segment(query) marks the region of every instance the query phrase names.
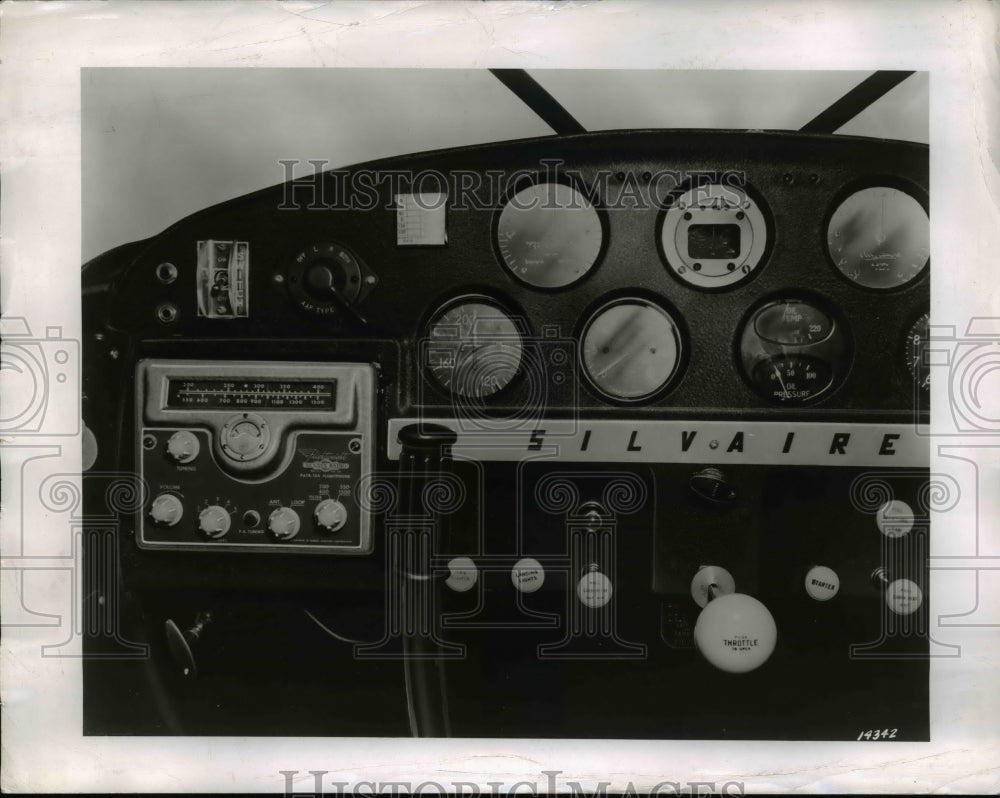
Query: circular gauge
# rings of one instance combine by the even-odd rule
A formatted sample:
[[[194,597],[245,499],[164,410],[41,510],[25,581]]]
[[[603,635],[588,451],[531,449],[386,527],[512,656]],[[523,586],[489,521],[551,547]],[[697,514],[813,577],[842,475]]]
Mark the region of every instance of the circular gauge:
[[[832,369],[829,363],[819,358],[806,355],[780,355],[758,362],[751,375],[754,385],[762,395],[773,401],[784,404],[805,402],[818,396],[829,388],[832,378]]]
[[[508,200],[499,217],[496,242],[505,265],[516,278],[534,287],[552,289],[565,287],[583,278],[597,262],[603,240],[603,230],[598,212],[582,193],[568,185],[553,182],[535,184],[521,190]]]
[[[664,389],[676,375],[681,360],[682,344],[678,326],[667,312],[657,305],[645,299],[630,298],[613,301],[599,308],[586,323],[581,336],[581,356],[586,377],[601,394],[616,401],[637,402],[649,398]]]
[[[762,211],[746,192],[737,187],[719,184],[694,186],[678,197],[664,215],[660,235],[660,243],[668,268],[685,283],[703,289],[730,289],[748,279],[762,263],[768,239],[767,226]]]
[[[912,196],[898,189],[880,186],[866,188],[851,194],[835,210],[828,224],[827,243],[831,259],[840,272],[857,285],[875,289],[892,289],[905,285],[922,273],[929,260],[929,217],[922,205]]]
[[[907,334],[904,350],[906,365],[914,380],[921,390],[930,392],[930,369],[925,356],[928,341],[929,329],[929,314],[925,313],[914,322]]]
[[[518,373],[523,353],[523,340],[518,326],[510,315],[497,304],[485,297],[470,296],[460,298],[448,303],[435,313],[429,326],[423,353],[424,364],[439,384],[454,395],[469,398],[486,398],[504,389]]]
[[[795,298],[783,298],[768,301],[754,311],[744,326],[740,338],[740,357],[747,380],[756,392],[768,401],[784,405],[804,404],[822,397],[838,385],[846,373],[848,364],[848,343],[846,334],[833,316],[813,302]]]

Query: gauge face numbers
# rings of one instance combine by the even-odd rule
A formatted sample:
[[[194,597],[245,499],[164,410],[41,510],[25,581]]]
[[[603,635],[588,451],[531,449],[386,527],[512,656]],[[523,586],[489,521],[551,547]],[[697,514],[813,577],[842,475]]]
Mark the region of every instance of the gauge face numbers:
[[[832,370],[829,364],[818,358],[802,355],[779,355],[760,362],[756,366],[752,375],[754,384],[762,394],[772,401],[784,404],[806,402],[826,390],[832,380]]]
[[[490,397],[505,388],[518,373],[523,353],[523,341],[518,326],[510,315],[498,305],[485,298],[469,297],[450,302],[438,311],[431,321],[423,348],[424,365],[440,386],[456,396],[479,399]]]
[[[501,212],[497,228],[497,246],[504,264],[517,279],[537,288],[550,289],[564,288],[583,278],[596,264],[603,241],[603,229],[598,212],[581,192],[565,184],[553,182],[535,184],[521,190],[509,199]]]
[[[660,243],[668,268],[685,283],[702,289],[721,289],[732,288],[750,278],[762,262],[768,239],[766,223],[761,209],[741,188],[720,184],[694,186],[677,198],[664,215],[660,235]]]
[[[812,302],[794,298],[784,298],[767,302],[754,311],[744,326],[740,339],[740,356],[745,376],[753,389],[768,402],[784,405],[804,404],[820,398],[834,389],[846,373],[848,362],[848,338],[831,314]]]
[[[929,392],[930,388],[930,368],[927,362],[926,352],[929,332],[929,314],[924,314],[913,324],[907,334],[904,349],[904,355],[907,367],[916,384],[922,391]]]
[[[892,289],[905,285],[920,275],[929,263],[929,216],[917,200],[901,190],[888,187],[869,187],[851,194],[835,210],[828,225],[827,240],[830,257],[839,271],[855,284],[871,289]]]
[[[613,301],[598,309],[590,318],[582,332],[581,355],[584,373],[594,387],[605,397],[622,402],[640,402],[660,393],[676,377],[681,359],[682,345],[678,326],[664,309],[646,299],[630,298]]]

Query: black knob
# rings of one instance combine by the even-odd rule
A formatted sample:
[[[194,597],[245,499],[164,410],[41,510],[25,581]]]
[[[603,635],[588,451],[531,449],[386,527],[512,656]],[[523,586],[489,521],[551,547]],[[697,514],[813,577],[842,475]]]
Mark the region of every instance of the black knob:
[[[703,499],[714,504],[729,504],[736,500],[736,492],[720,469],[712,467],[708,467],[693,474],[689,481],[689,487],[694,494]]]
[[[404,450],[435,451],[445,455],[447,450],[443,447],[451,447],[457,440],[457,434],[451,429],[442,425],[426,422],[416,422],[401,429],[398,434],[398,439]]]
[[[335,295],[343,295],[348,279],[344,268],[335,261],[323,258],[316,261],[307,268],[303,278],[305,289],[308,294],[321,301],[331,301]]]

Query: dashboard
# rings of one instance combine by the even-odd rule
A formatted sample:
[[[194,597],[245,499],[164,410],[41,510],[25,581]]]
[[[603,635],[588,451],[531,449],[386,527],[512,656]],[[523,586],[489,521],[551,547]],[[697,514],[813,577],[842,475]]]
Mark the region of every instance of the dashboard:
[[[147,239],[99,256],[84,267],[84,419],[93,439],[89,471],[133,474],[139,500],[119,513],[124,532],[103,540],[123,589],[125,627],[90,639],[94,647],[142,641],[153,653],[146,664],[94,661],[85,667],[85,727],[92,733],[272,734],[801,739],[854,739],[875,728],[888,739],[927,740],[927,446],[916,427],[928,419],[929,208],[927,147],[906,142],[790,132],[631,130],[567,135],[416,154],[315,174],[206,209]],[[88,512],[108,512],[105,486],[84,484]],[[135,714],[121,703],[123,691],[148,695],[156,711]],[[248,707],[247,689],[267,699]]]

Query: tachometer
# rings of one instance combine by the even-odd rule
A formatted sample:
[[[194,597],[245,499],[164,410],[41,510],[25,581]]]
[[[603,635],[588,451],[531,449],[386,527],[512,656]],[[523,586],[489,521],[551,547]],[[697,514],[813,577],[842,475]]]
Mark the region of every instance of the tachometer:
[[[516,278],[534,287],[552,289],[565,287],[583,278],[596,263],[603,241],[603,229],[598,212],[588,199],[577,189],[560,182],[534,184],[519,191],[508,200],[499,217],[496,243],[504,264]]]
[[[626,298],[612,301],[599,308],[588,320],[582,332],[581,355],[585,374],[593,386],[603,395],[616,401],[637,402],[651,398],[668,386],[678,372],[682,350],[681,336],[677,325],[667,311],[649,300],[638,298]]]
[[[922,273],[929,261],[929,217],[923,206],[912,196],[896,188],[878,186],[861,189],[844,199],[831,216],[827,231],[827,243],[830,256],[838,270],[857,285],[875,289],[891,289],[905,285]]]
[[[925,313],[914,322],[907,334],[904,350],[906,365],[918,387],[924,391],[930,391],[930,367],[926,360],[925,352],[927,347],[929,331],[929,314]]]
[[[471,295],[456,299],[444,305],[432,317],[422,349],[424,365],[439,384],[454,395],[467,398],[486,398],[504,389],[518,373],[523,353],[523,341],[519,326],[512,316],[497,303],[486,297]]]

